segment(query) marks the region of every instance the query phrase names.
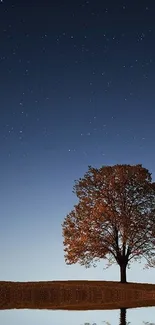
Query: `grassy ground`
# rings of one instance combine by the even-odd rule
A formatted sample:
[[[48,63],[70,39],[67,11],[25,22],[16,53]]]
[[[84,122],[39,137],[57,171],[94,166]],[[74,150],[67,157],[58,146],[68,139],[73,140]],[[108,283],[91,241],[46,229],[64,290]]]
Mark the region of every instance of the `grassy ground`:
[[[56,281],[24,282],[14,282],[0,281],[0,309],[48,309],[87,310],[91,310],[123,308],[124,307],[129,308],[133,308],[145,306],[155,306],[155,284],[139,283],[129,283],[123,284],[119,282],[109,281],[89,281],[83,280],[75,281],[72,280],[68,281]]]

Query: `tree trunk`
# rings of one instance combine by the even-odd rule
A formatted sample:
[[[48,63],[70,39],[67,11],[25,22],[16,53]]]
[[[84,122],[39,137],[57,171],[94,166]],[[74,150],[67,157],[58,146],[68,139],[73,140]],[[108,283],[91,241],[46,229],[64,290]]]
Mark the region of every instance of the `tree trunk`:
[[[127,282],[126,277],[126,270],[127,264],[126,263],[122,263],[120,266],[120,271],[121,279],[121,283],[126,283]]]

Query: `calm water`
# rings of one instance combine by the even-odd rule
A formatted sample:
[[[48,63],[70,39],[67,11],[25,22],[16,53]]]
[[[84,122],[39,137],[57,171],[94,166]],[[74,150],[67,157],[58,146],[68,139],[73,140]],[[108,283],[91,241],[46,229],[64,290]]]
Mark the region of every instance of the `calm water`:
[[[146,308],[126,309],[126,322],[124,319],[124,311],[122,314],[122,320],[120,320],[120,310],[114,310],[92,311],[65,311],[55,310],[57,311],[47,310],[4,310],[0,311],[0,324],[5,325],[67,325],[127,325],[136,325],[155,325],[155,307],[144,307]]]

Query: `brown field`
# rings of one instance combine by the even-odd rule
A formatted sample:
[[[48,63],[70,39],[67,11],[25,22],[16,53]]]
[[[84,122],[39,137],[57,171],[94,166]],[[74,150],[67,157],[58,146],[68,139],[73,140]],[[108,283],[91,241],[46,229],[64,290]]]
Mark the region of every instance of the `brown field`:
[[[22,282],[0,281],[0,309],[50,309],[57,310],[55,309],[68,310],[94,310],[105,309],[128,308],[132,308],[150,306],[155,306],[155,284],[139,283],[129,283],[123,284],[119,282],[109,281],[89,281],[83,280],[75,281],[72,280],[68,281],[56,281]]]

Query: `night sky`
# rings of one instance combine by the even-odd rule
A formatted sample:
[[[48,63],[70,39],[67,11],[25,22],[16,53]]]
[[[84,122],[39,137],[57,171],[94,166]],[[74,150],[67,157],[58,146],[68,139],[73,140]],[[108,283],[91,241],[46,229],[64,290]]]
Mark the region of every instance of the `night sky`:
[[[77,198],[72,192],[75,179],[81,178],[88,169],[88,164],[98,168],[103,165],[126,164],[141,164],[152,173],[152,178],[155,182],[155,153],[154,149],[155,129],[155,1],[85,0],[65,1],[56,0],[46,1],[14,1],[0,0],[0,171],[0,216],[0,280],[23,281],[85,279],[120,280],[119,269],[116,265],[105,271],[103,262],[99,263],[97,268],[86,269],[78,265],[66,266],[64,259],[62,231],[61,223],[77,202]],[[127,271],[127,281],[154,282],[154,270],[143,270],[140,264],[131,265],[131,269]],[[10,313],[5,313],[5,319],[9,321]],[[40,324],[38,318],[36,324]]]

